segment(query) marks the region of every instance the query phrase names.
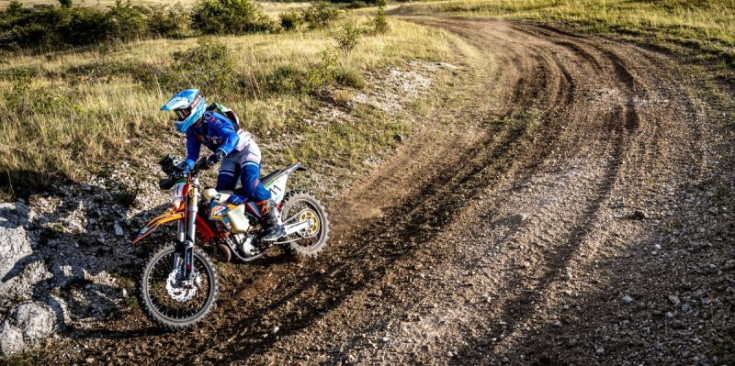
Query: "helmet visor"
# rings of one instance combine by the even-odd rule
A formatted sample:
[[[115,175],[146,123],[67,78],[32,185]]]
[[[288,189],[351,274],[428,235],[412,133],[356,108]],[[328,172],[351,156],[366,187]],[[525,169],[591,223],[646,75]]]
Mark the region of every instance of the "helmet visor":
[[[191,109],[189,108],[185,108],[187,109],[179,109],[175,110],[176,115],[177,117],[177,121],[184,121],[191,113]]]

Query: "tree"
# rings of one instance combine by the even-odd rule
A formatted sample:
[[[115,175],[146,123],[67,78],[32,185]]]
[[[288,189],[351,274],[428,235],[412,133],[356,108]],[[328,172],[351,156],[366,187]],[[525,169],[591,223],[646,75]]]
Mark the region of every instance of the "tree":
[[[72,4],[72,0],[59,0],[59,4],[60,3],[62,7],[67,8],[71,8]]]

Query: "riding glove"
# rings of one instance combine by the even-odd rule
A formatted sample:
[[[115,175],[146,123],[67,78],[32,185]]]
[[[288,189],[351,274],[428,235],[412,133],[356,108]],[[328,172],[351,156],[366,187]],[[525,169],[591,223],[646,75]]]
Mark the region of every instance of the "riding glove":
[[[217,152],[209,157],[207,159],[207,163],[208,167],[211,167],[215,165],[220,162],[225,155],[224,151],[220,150],[217,150]]]

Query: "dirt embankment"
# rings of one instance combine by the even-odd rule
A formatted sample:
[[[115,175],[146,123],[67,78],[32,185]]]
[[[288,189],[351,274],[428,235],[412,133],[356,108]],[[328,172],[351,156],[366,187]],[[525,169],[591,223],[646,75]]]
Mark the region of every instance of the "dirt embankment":
[[[319,260],[297,263],[277,257],[252,266],[221,266],[223,291],[213,316],[195,331],[164,335],[140,320],[139,314],[80,337],[68,336],[42,354],[43,361],[157,364],[190,361],[205,364],[235,363],[486,364],[724,364],[734,362],[732,306],[734,302],[733,133],[723,120],[729,107],[715,91],[662,55],[631,46],[593,38],[584,38],[517,23],[423,18],[416,22],[446,29],[466,39],[472,47],[456,49],[468,58],[464,68],[477,70],[472,76],[458,76],[468,100],[460,110],[437,111],[431,118],[462,123],[438,123],[402,146],[397,153],[331,206],[335,234],[331,246]]]

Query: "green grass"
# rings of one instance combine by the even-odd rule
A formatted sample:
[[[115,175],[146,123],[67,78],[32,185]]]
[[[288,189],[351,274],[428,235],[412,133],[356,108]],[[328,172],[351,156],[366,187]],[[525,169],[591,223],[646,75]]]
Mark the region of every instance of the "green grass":
[[[416,3],[402,5],[391,11],[397,14],[433,14],[442,13],[460,16],[479,17],[492,17],[509,19],[537,21],[571,28],[573,31],[600,34],[608,34],[630,39],[674,51],[687,50],[699,59],[722,62],[731,67],[735,66],[735,0],[669,0],[665,1],[649,0],[634,1],[628,0],[528,0],[524,1],[506,0],[459,0]]]

